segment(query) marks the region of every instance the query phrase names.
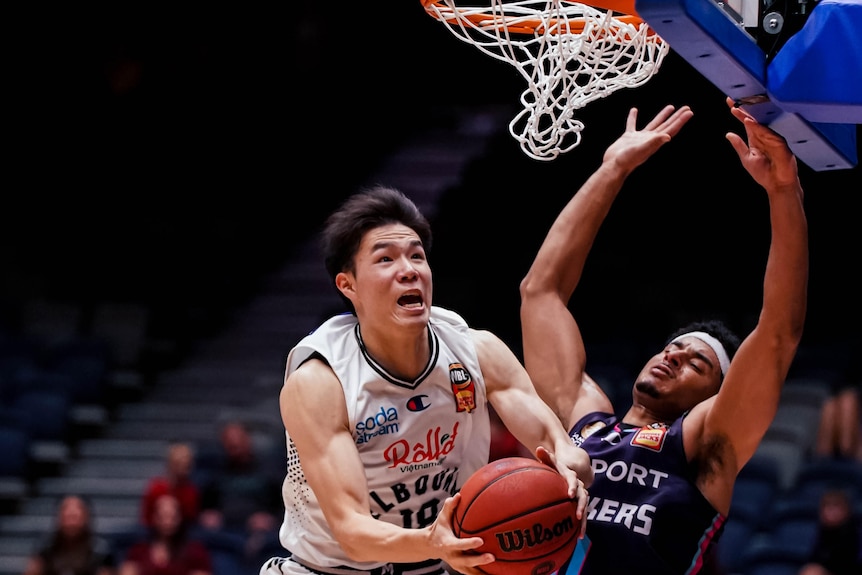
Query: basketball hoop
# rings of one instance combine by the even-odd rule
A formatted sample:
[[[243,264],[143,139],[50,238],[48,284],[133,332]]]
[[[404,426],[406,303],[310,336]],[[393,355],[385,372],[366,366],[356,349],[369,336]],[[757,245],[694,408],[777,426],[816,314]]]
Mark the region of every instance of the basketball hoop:
[[[575,111],[622,88],[633,88],[645,84],[658,70],[670,47],[635,13],[633,0],[598,0],[592,3],[604,9],[565,0],[485,0],[482,6],[457,6],[455,0],[421,0],[427,13],[444,24],[461,40],[474,45],[493,58],[508,62],[516,67],[529,85],[520,98],[523,108],[509,124],[509,131],[527,155],[537,160],[550,161],[580,144],[583,123],[574,117]]]

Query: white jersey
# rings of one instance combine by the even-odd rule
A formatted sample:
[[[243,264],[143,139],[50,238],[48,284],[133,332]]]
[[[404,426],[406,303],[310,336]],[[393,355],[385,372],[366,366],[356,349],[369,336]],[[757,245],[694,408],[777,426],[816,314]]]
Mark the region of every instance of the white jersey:
[[[326,359],[343,386],[348,415],[356,446],[365,469],[373,517],[406,528],[421,528],[434,522],[445,499],[458,491],[468,477],[489,461],[490,423],[485,385],[474,345],[466,323],[458,314],[432,306],[429,324],[430,358],[426,369],[414,380],[404,380],[389,373],[366,353],[356,317],[352,314],[336,315],[300,341],[288,354],[286,372],[290,374],[315,353]],[[366,570],[385,565],[381,563],[359,563],[348,558],[328,527],[315,494],[307,484],[295,447],[287,433],[287,471],[283,486],[285,513],[279,536],[282,545],[296,557],[323,568],[343,566]]]

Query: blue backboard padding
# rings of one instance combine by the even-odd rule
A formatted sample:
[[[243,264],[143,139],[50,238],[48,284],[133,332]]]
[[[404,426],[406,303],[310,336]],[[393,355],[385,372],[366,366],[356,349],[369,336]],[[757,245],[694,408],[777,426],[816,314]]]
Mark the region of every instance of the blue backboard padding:
[[[810,122],[798,113],[785,112],[769,123],[770,127],[787,139],[789,146],[796,156],[815,171],[853,168],[856,161],[856,124],[818,123]]]
[[[800,113],[811,121],[862,124],[862,46],[857,38],[862,30],[862,0],[821,0],[799,31],[790,38],[775,56],[767,69],[767,84],[770,94],[786,110]]]
[[[682,56],[700,73],[734,99],[766,93],[765,82],[766,56],[753,38],[710,0],[637,0],[636,11],[676,52]]]
[[[766,55],[751,36],[709,0],[639,0],[636,5],[639,15],[703,76],[709,80],[726,95],[738,100],[766,94]],[[766,98],[762,98],[762,103],[747,106],[747,110],[762,123],[768,124],[784,112]]]
[[[775,99],[768,88],[766,55],[753,38],[712,0],[636,0],[636,11],[669,45],[678,54],[725,94],[743,103],[742,107],[762,123],[769,126],[786,138],[791,149],[797,157],[815,171],[853,168],[857,161],[855,124],[826,123],[806,117],[791,107],[802,103]],[[845,49],[858,51],[858,47],[851,44]],[[809,112],[814,104],[807,103]]]

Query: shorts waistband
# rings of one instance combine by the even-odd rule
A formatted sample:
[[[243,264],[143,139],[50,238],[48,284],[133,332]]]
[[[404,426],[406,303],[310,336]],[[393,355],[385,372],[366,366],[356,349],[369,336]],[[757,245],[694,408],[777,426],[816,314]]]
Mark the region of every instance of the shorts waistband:
[[[310,571],[318,575],[444,575],[445,571],[441,561],[436,559],[429,560],[417,563],[391,563],[369,570],[361,570],[346,566],[330,567],[321,567],[301,558],[291,555],[289,559],[301,565]]]

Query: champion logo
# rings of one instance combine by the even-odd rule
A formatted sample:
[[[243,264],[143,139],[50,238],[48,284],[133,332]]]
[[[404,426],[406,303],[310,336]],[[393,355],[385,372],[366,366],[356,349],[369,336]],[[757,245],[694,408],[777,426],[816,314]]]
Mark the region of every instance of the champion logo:
[[[412,412],[420,412],[430,407],[430,403],[428,400],[428,396],[423,394],[424,395],[418,395],[411,398],[407,401],[406,406],[407,409]]]

